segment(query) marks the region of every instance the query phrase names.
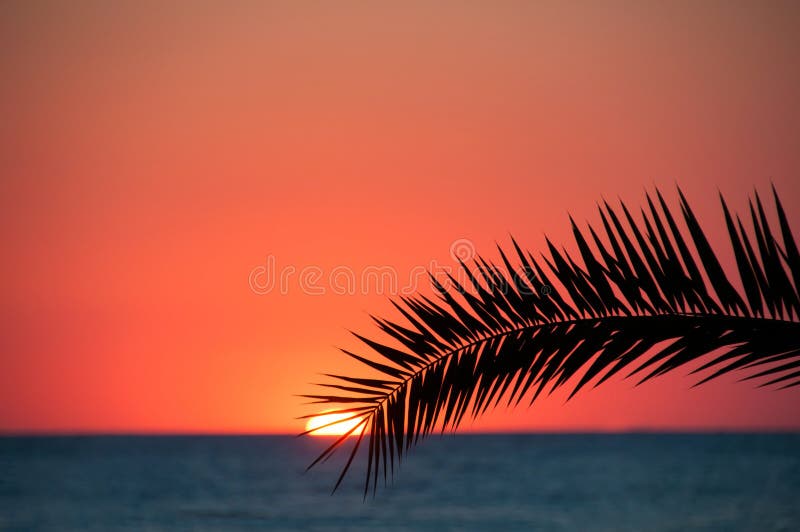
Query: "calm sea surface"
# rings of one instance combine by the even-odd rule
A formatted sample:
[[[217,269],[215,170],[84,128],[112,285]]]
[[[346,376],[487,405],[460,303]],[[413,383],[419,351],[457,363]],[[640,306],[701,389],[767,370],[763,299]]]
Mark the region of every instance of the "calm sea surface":
[[[283,437],[0,437],[0,530],[196,531],[283,530],[478,530],[499,531],[522,530],[745,530],[749,531],[800,530],[800,434],[722,435],[631,434],[627,435],[486,435],[434,436],[412,451],[389,487],[362,501],[363,469],[356,469],[338,493],[330,495],[340,461],[303,474],[305,467],[328,439]]]

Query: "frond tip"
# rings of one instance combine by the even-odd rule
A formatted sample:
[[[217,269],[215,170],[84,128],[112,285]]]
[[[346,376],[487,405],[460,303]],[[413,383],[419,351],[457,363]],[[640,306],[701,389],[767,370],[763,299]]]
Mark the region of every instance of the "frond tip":
[[[365,495],[377,486],[380,469],[385,479],[408,449],[434,430],[456,429],[465,416],[475,417],[503,401],[515,405],[573,382],[570,397],[592,381],[595,387],[620,372],[643,382],[694,361],[702,364],[691,372],[703,374],[699,384],[734,371],[765,386],[784,388],[800,386],[800,253],[777,193],[773,192],[779,231],[773,232],[758,194],[748,207],[753,231],[747,233],[740,217],[732,214],[721,197],[722,208],[738,276],[731,280],[682,192],[678,189],[680,216],[674,215],[657,189],[637,222],[624,203],[616,210],[606,203],[598,207],[603,230],[588,227],[594,248],[570,218],[579,259],[547,242],[549,256],[538,261],[512,239],[513,255],[498,247],[502,267],[476,256],[470,265],[461,263],[461,282],[449,274],[447,285],[431,276],[435,299],[420,295],[393,302],[405,319],[405,323],[374,319],[390,342],[382,343],[357,335],[373,352],[370,356],[343,351],[380,376],[371,378],[331,375],[325,389],[335,389],[337,395],[311,395],[319,403],[344,404],[343,411],[359,416],[361,431],[337,482],[338,488],[365,437],[368,457]],[[345,435],[326,449],[313,465],[329,457],[345,443]],[[685,232],[678,228],[678,218],[684,220]]]

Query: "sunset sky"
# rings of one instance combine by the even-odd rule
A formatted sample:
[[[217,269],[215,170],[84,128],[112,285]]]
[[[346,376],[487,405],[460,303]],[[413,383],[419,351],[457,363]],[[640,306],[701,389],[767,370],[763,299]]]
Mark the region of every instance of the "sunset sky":
[[[0,220],[2,297],[0,309],[0,432],[299,432],[304,423],[293,418],[312,412],[296,394],[312,393],[321,373],[361,371],[336,348],[362,349],[347,330],[375,334],[369,313],[397,318],[386,291],[359,283],[346,295],[331,285],[332,272],[391,267],[402,289],[422,266],[454,266],[450,245],[467,242],[494,258],[494,243],[509,244],[509,233],[532,252],[544,251],[544,235],[573,249],[568,212],[581,224],[598,221],[595,201],[621,199],[637,207],[657,185],[674,205],[678,182],[727,262],[732,264],[717,195],[722,190],[732,207],[744,213],[753,186],[766,195],[775,183],[797,235],[800,230],[800,6],[795,2],[401,2],[165,2],[50,1],[0,3]],[[633,381],[615,380],[569,401],[559,393],[529,409],[499,410],[465,426],[465,430],[800,429],[800,387],[777,393],[728,377],[693,390],[686,370],[635,388]],[[261,290],[269,264],[289,275],[285,289]],[[323,272],[316,282],[301,276],[302,271]]]

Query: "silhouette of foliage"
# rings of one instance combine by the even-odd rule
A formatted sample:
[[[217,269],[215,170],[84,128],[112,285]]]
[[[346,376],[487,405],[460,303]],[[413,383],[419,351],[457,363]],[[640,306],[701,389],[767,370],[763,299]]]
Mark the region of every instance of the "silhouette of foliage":
[[[503,401],[513,406],[526,399],[530,402],[571,382],[571,397],[591,382],[594,387],[621,372],[641,383],[692,362],[699,363],[690,373],[702,375],[697,385],[734,371],[765,386],[787,388],[800,385],[800,255],[778,195],[773,191],[779,231],[773,232],[758,194],[749,203],[752,231],[747,233],[739,216],[732,215],[721,195],[723,213],[738,272],[738,290],[730,280],[682,192],[678,189],[680,216],[686,225],[684,234],[658,189],[637,222],[623,202],[616,210],[604,202],[598,208],[603,229],[588,227],[591,243],[570,217],[581,264],[547,240],[548,255],[537,259],[512,240],[512,254],[499,247],[500,267],[477,255],[471,268],[462,262],[460,266],[468,282],[464,287],[450,274],[447,287],[430,274],[437,297],[402,297],[393,302],[406,322],[372,318],[391,341],[379,342],[357,335],[372,351],[370,356],[343,351],[371,369],[376,378],[330,375],[323,394],[305,396],[317,404],[337,404],[337,412],[359,421],[348,433],[334,441],[308,468],[328,458],[354,434],[358,434],[333,491],[338,488],[365,439],[367,459],[365,494],[376,489],[380,476],[386,482],[409,449],[432,431],[457,428],[465,416],[475,417]]]

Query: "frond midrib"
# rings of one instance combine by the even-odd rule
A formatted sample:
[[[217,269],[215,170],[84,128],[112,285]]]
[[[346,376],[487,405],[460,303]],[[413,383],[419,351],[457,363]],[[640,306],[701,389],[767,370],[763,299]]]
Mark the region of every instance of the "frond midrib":
[[[491,334],[463,344],[438,354],[434,359],[427,362],[401,381],[378,401],[366,417],[368,419],[373,416],[383,404],[413,380],[429,370],[435,365],[443,362],[461,352],[486,342],[492,341],[513,334],[540,329],[550,326],[572,325],[582,323],[601,323],[611,321],[624,321],[652,320],[670,318],[702,319],[720,321],[733,321],[741,323],[751,322],[760,324],[781,325],[794,325],[800,328],[800,321],[773,317],[759,317],[730,314],[708,313],[677,313],[618,315],[611,315],[595,317],[588,317],[556,321],[541,322],[519,326]]]

